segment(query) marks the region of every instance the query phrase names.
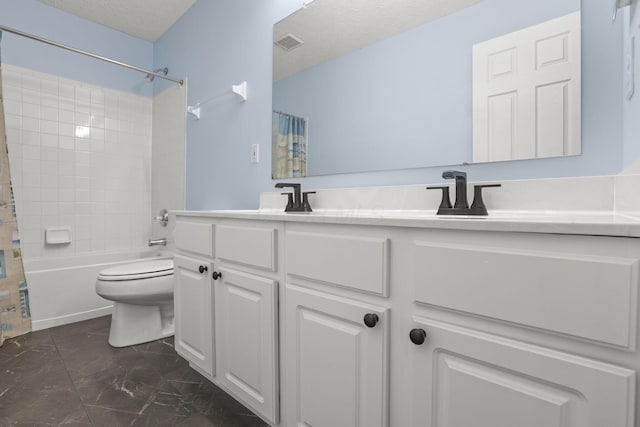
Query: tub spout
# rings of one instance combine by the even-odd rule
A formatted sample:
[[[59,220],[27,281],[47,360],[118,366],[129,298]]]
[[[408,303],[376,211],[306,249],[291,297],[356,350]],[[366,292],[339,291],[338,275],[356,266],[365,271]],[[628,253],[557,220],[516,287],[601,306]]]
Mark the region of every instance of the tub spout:
[[[151,246],[160,246],[158,245],[166,246],[167,244],[167,240],[166,238],[162,238],[160,239],[151,239],[148,241],[148,245]]]

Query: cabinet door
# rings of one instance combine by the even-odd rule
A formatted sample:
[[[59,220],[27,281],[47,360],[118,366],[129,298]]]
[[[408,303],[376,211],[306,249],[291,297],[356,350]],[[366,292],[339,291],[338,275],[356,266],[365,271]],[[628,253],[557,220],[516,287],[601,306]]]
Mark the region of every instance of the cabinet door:
[[[217,379],[245,403],[274,424],[278,423],[278,368],[277,311],[277,281],[226,268],[218,268],[223,277],[215,280],[215,314]]]
[[[286,292],[286,376],[287,426],[329,427],[378,427],[388,425],[388,332],[387,309],[382,308],[339,297],[294,286],[288,284]],[[378,320],[374,327],[365,326],[363,319],[367,314],[376,315]]]
[[[213,266],[211,262],[175,255],[174,260],[174,277],[175,281],[174,292],[175,326],[175,348],[180,355],[209,375],[214,376],[214,363],[212,325],[212,312],[213,308],[212,291],[212,279],[211,274]]]
[[[422,345],[413,345],[407,337],[407,345],[411,347],[413,368],[414,426],[445,427],[603,427],[633,427],[635,373],[627,369],[541,347],[423,318],[414,317],[415,327],[426,331],[426,339]]]

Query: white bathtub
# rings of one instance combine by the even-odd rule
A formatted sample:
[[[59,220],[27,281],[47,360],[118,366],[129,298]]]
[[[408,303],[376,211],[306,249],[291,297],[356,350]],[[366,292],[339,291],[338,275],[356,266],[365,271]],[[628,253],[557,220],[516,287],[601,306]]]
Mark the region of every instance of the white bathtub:
[[[71,323],[111,314],[112,302],[99,297],[95,292],[95,282],[98,272],[115,265],[134,262],[157,257],[170,257],[171,253],[155,251],[146,252],[123,252],[52,259],[25,260],[24,264],[29,296],[32,325],[34,331]]]

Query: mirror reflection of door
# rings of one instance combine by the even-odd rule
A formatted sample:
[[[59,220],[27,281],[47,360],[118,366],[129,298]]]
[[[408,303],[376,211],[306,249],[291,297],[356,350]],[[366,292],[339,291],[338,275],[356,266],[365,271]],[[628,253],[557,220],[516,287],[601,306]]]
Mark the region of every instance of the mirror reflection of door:
[[[580,137],[581,89],[580,11],[477,44],[473,46],[473,162],[499,161],[573,155],[580,155]]]

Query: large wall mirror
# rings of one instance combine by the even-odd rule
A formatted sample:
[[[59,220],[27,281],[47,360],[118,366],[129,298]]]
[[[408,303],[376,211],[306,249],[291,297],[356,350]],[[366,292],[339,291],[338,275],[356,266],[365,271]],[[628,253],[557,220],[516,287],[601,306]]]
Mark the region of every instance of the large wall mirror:
[[[282,178],[511,160],[580,154],[580,54],[580,0],[316,0],[276,24],[274,28],[273,113],[273,178]]]

